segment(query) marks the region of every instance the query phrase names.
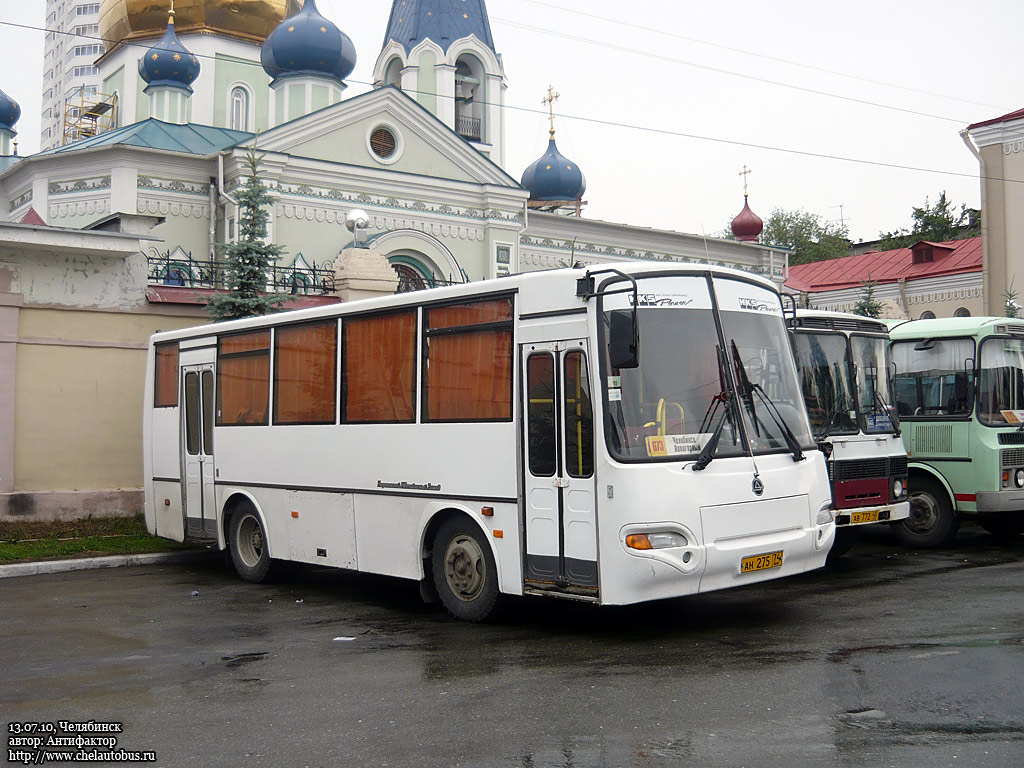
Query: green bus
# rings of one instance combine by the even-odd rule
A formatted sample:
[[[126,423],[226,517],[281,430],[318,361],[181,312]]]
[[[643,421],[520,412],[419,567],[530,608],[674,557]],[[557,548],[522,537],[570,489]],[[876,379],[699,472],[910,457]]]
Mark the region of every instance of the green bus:
[[[909,462],[910,516],[894,529],[901,541],[911,546],[937,547],[950,542],[964,519],[973,519],[993,535],[1010,538],[1024,532],[1024,321],[997,317],[972,317],[906,321],[890,326],[891,355],[895,368],[895,398]]]

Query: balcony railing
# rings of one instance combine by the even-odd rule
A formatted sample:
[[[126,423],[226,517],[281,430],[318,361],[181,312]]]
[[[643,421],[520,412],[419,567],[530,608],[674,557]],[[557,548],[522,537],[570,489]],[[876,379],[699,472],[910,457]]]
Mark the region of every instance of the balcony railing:
[[[214,260],[198,260],[180,253],[172,254],[148,255],[148,283],[154,284],[212,289],[226,289],[227,264]],[[333,266],[329,264],[317,266],[315,262],[309,268],[273,265],[268,268],[267,292],[297,295],[323,295],[335,292],[335,278]]]
[[[465,116],[456,116],[456,132],[464,138],[479,142],[482,140],[482,119]]]

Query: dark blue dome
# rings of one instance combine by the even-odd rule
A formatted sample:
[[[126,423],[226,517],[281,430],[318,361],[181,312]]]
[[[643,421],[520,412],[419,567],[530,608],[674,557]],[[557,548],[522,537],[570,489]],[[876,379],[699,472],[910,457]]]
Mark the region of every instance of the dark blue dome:
[[[548,149],[543,156],[526,169],[522,177],[521,185],[530,192],[530,200],[545,201],[573,201],[581,199],[586,189],[585,178],[577,165],[565,157],[558,151],[554,138],[549,139]]]
[[[168,27],[162,39],[148,51],[143,58],[139,60],[138,68],[140,76],[149,86],[167,86],[181,88],[191,91],[191,85],[199,75],[200,67],[199,60],[183,46],[176,36],[172,12],[168,22]]]
[[[0,129],[8,130],[13,132],[15,126],[21,115],[21,109],[17,102],[0,89]]]
[[[274,79],[302,74],[333,77],[340,82],[353,71],[356,61],[356,52],[351,39],[334,24],[319,13],[314,0],[306,0],[303,6],[296,14],[282,22],[269,36],[262,47],[261,62],[265,71]]]

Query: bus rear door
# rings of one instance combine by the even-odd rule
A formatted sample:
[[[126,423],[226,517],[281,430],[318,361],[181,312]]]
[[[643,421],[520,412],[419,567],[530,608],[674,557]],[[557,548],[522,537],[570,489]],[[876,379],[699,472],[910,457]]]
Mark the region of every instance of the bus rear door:
[[[182,367],[184,402],[182,413],[182,466],[185,489],[184,499],[185,533],[189,539],[213,540],[217,538],[217,515],[215,495],[215,469],[213,447],[214,403],[214,368],[212,364],[186,366]]]

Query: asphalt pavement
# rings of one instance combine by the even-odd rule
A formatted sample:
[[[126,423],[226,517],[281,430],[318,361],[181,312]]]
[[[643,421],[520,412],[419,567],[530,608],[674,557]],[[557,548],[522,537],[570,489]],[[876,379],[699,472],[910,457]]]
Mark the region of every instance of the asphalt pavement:
[[[37,730],[118,726],[116,750],[155,752],[154,766],[472,766],[482,768],[589,768],[669,766],[1024,766],[1024,540],[1004,547],[979,529],[964,528],[953,547],[936,552],[903,550],[881,531],[826,570],[746,588],[625,608],[598,607],[545,598],[514,599],[500,622],[479,626],[455,622],[436,605],[424,605],[411,582],[345,572],[298,568],[274,585],[240,583],[217,556],[198,562],[14,577],[0,581],[0,706],[12,761],[12,724]]]

